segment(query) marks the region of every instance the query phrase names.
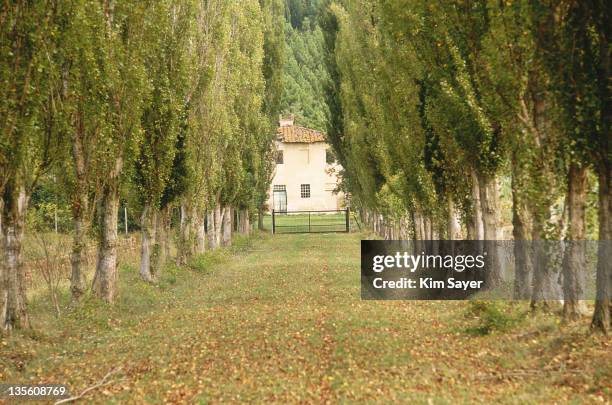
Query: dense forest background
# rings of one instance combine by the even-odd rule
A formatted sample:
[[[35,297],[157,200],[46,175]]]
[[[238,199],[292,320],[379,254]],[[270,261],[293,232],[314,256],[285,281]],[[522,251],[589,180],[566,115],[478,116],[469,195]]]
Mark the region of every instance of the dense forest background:
[[[326,102],[324,91],[325,84],[329,78],[324,58],[323,35],[318,19],[321,5],[321,1],[315,0],[311,1],[287,0],[286,5],[285,21],[286,57],[285,64],[283,68],[283,80],[284,88],[281,106],[281,111],[285,114],[294,114],[298,125],[319,130],[325,131],[329,120],[329,109]]]

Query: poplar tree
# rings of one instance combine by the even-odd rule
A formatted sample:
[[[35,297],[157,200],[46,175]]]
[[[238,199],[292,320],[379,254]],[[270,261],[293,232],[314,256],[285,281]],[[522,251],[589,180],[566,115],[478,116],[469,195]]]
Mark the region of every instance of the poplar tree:
[[[103,177],[97,211],[98,247],[96,270],[93,281],[93,290],[96,296],[110,303],[114,302],[118,292],[117,231],[120,183],[124,178],[124,172],[132,164],[142,138],[141,120],[145,97],[151,89],[146,80],[146,72],[144,64],[146,37],[142,27],[146,26],[147,4],[139,1],[126,1],[116,2],[109,0],[102,0],[102,9],[104,24],[104,41],[103,45],[104,75],[102,79],[104,83],[104,91],[108,105],[106,117],[107,128],[99,134],[101,147],[99,176]]]
[[[612,238],[611,216],[612,208],[611,190],[612,180],[612,150],[610,146],[610,128],[611,114],[609,106],[610,88],[610,41],[611,11],[604,1],[571,2],[533,1],[531,11],[534,21],[534,34],[551,80],[551,88],[558,100],[563,112],[566,141],[571,147],[572,157],[568,178],[568,189],[571,196],[569,209],[572,222],[570,233],[571,238],[582,238],[584,234],[584,196],[585,166],[592,165],[597,175],[599,192],[598,201],[599,242],[597,268],[597,282],[596,303],[592,323],[592,329],[607,332],[610,328],[610,296],[612,289],[611,251],[609,242]],[[576,305],[579,286],[576,280],[583,253],[579,251],[567,260],[564,284],[572,306]],[[565,310],[572,315],[576,313],[576,308],[566,306]]]
[[[260,134],[256,138],[255,151],[257,163],[255,173],[255,203],[258,215],[258,230],[264,230],[264,214],[268,197],[269,187],[271,183],[274,166],[272,143],[276,136],[275,129],[278,124],[278,119],[281,108],[281,99],[284,92],[283,68],[285,64],[287,51],[286,47],[284,26],[280,21],[284,21],[285,7],[283,0],[259,0],[263,16],[264,50],[262,70],[265,88],[262,109],[267,121],[263,123]]]
[[[185,102],[190,60],[188,53],[188,42],[192,39],[191,30],[192,9],[190,3],[176,4],[171,1],[163,1],[149,9],[146,29],[147,35],[147,53],[145,61],[149,81],[152,85],[152,90],[143,109],[142,121],[143,137],[136,166],[136,183],[142,206],[141,220],[142,240],[140,275],[146,281],[155,281],[162,265],[162,247],[159,240],[164,236],[156,233],[164,231],[160,225],[163,194],[168,185],[170,178],[176,150],[177,137],[180,130],[182,111],[185,107]]]
[[[62,37],[58,63],[62,70],[63,90],[65,94],[65,108],[69,124],[68,137],[70,146],[62,166],[66,174],[62,179],[65,184],[65,189],[70,196],[73,227],[73,237],[71,259],[71,294],[73,301],[77,301],[86,293],[87,285],[84,265],[87,243],[97,196],[102,184],[100,170],[103,164],[105,145],[102,141],[109,130],[106,120],[109,112],[106,90],[105,61],[104,51],[105,47],[105,22],[102,17],[103,13],[102,3],[89,4],[83,1],[66,2],[66,31]]]
[[[27,311],[25,277],[22,254],[26,212],[31,195],[38,181],[60,154],[65,134],[65,122],[61,108],[63,95],[60,70],[53,62],[57,46],[57,37],[62,34],[59,21],[63,4],[53,1],[30,2],[18,1],[6,3],[0,16],[0,123],[0,242],[2,258],[0,268],[0,329],[7,330],[31,327]]]

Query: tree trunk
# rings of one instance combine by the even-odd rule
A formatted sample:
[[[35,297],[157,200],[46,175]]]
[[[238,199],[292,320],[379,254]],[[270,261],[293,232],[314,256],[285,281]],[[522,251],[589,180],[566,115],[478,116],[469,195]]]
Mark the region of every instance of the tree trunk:
[[[180,217],[178,234],[177,253],[176,263],[178,266],[185,265],[188,259],[187,246],[188,242],[189,234],[190,233],[188,228],[189,224],[187,220],[187,210],[184,204],[181,204],[180,209]]]
[[[195,221],[194,222],[196,229],[196,237],[197,241],[196,246],[196,253],[201,254],[205,253],[206,249],[206,235],[204,215],[201,211],[202,210],[198,210],[194,212]]]
[[[216,227],[219,225],[215,221],[215,210],[207,210],[207,221],[208,227],[207,232],[208,246],[210,250],[216,249],[218,246],[216,242],[217,241],[216,236]]]
[[[217,204],[214,209],[214,221],[215,225],[214,229],[215,235],[215,246],[217,247],[221,246],[221,242],[222,222],[222,212],[221,207],[219,202],[217,200]]]
[[[527,300],[531,298],[531,291],[533,272],[533,267],[531,246],[529,240],[531,235],[529,210],[520,194],[524,186],[516,159],[513,156],[512,169],[512,215],[515,263],[514,294],[514,299],[519,300]]]
[[[140,275],[143,280],[147,282],[153,282],[153,278],[151,268],[151,257],[156,238],[155,232],[156,224],[156,215],[153,211],[152,205],[148,203],[144,206],[141,218],[141,252]]]
[[[248,209],[242,209],[238,211],[238,231],[243,235],[249,235],[250,231],[249,213]]]
[[[486,283],[488,287],[494,287],[500,284],[502,280],[502,276],[501,272],[502,268],[499,255],[497,243],[499,239],[499,213],[497,184],[495,176],[486,176],[480,173],[478,177],[482,218],[482,224],[484,232],[483,237],[485,241],[489,241],[487,248],[488,260],[490,264],[490,268],[486,273]]]
[[[153,247],[153,253],[151,263],[151,275],[154,280],[158,280],[161,274],[163,268],[167,262],[169,254],[168,250],[169,248],[168,236],[169,228],[169,207],[164,207],[158,214],[155,223],[156,230],[155,233],[155,243]]]
[[[3,330],[22,329],[29,328],[30,324],[27,309],[25,278],[25,273],[22,261],[22,247],[28,198],[24,187],[8,183],[5,188],[2,200],[2,220],[1,224],[3,264],[0,268],[0,282],[2,282],[0,290],[0,320]]]
[[[264,209],[261,207],[259,207],[258,210],[258,230],[262,231],[265,230],[264,223]]]
[[[222,213],[222,229],[223,227],[222,236],[222,246],[231,246],[232,224],[232,210],[230,206],[224,206]]]
[[[72,152],[75,171],[75,185],[72,206],[72,210],[74,229],[74,235],[72,247],[71,262],[71,282],[70,289],[73,302],[78,302],[85,293],[87,286],[86,278],[83,269],[84,255],[86,247],[87,233],[89,226],[88,210],[89,202],[88,198],[87,175],[87,170],[83,148],[83,129],[81,116],[79,113],[77,123],[77,128],[74,133]]]
[[[87,282],[83,266],[85,259],[85,252],[87,244],[87,236],[88,222],[85,218],[87,210],[88,198],[84,191],[82,192],[77,192],[72,206],[74,233],[73,238],[71,258],[71,268],[70,289],[73,302],[78,302],[85,293],[87,286]]]
[[[424,230],[424,224],[423,217],[419,209],[412,212],[413,217],[413,221],[414,232],[413,230],[414,238],[414,254],[419,255],[425,249],[423,240],[425,239]]]
[[[409,221],[407,216],[403,215],[400,220],[399,231],[399,236],[401,240],[407,240],[410,238],[409,227]]]
[[[94,277],[92,288],[96,296],[109,303],[113,303],[117,295],[118,274],[117,263],[117,234],[118,218],[119,198],[118,181],[115,177],[104,186],[102,191],[99,209],[99,238],[96,271]]]
[[[480,189],[479,180],[475,170],[472,168],[470,173],[471,177],[471,182],[472,204],[471,211],[468,216],[467,227],[467,240],[484,240],[484,227],[482,219],[482,210],[480,198]]]
[[[579,166],[575,163],[571,163],[568,174],[568,202],[569,224],[568,233],[566,238],[569,243],[566,248],[563,265],[563,294],[564,300],[563,315],[566,320],[575,320],[586,314],[586,307],[584,302],[585,276],[586,259],[585,252],[585,218],[587,179],[587,171],[585,166]]]
[[[452,196],[449,195],[447,203],[448,205],[447,210],[448,208],[447,240],[459,240],[461,237],[461,231],[459,219],[457,213]]]
[[[179,244],[177,247],[177,265],[186,265],[188,262],[196,251],[195,241],[196,237],[193,233],[197,231],[197,213],[195,209],[187,205],[181,205],[181,227],[179,231]]]
[[[611,305],[610,296],[612,293],[612,204],[611,191],[612,193],[612,167],[601,164],[598,170],[599,196],[599,210],[598,214],[599,224],[599,237],[596,288],[596,293],[595,308],[591,325],[591,329],[601,331],[607,334],[611,326],[612,319],[610,315]]]
[[[558,275],[555,269],[550,262],[550,256],[547,249],[547,241],[540,239],[543,232],[543,225],[545,221],[540,214],[534,213],[534,219],[532,232],[533,248],[533,276],[531,306],[532,311],[540,310],[547,312],[556,309],[558,301],[555,301],[555,297],[561,297],[557,290],[557,285]]]

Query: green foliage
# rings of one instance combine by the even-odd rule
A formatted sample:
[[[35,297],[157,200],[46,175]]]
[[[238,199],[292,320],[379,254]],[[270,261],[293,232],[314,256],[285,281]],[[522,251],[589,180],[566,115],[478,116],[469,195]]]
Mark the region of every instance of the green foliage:
[[[136,182],[139,189],[139,195],[145,203],[157,208],[161,198],[168,185],[175,158],[179,132],[181,131],[182,117],[188,82],[188,75],[191,61],[188,52],[188,42],[192,37],[191,29],[193,16],[188,4],[183,8],[170,1],[156,3],[155,7],[149,9],[148,25],[144,28],[147,32],[149,46],[145,60],[152,88],[142,115],[143,140],[140,149],[140,154],[136,168]]]
[[[506,332],[520,323],[524,319],[524,315],[520,315],[513,312],[512,308],[495,301],[470,301],[469,306],[466,312],[466,316],[477,319],[477,325],[467,328],[468,333],[479,335],[487,335],[496,332]]]
[[[188,264],[188,267],[192,270],[199,273],[206,274],[211,273],[213,268],[215,268],[220,264],[227,260],[228,255],[228,251],[225,249],[217,249],[200,255],[194,256]]]
[[[298,1],[288,1],[287,8],[288,17],[284,24],[287,53],[283,69],[283,83],[284,87],[279,110],[286,114],[292,113],[296,115],[297,124],[303,126],[325,131],[329,117],[329,111],[324,94],[324,86],[328,79],[328,75],[324,60],[323,45],[324,38],[323,33],[317,22],[317,1],[308,2]],[[281,20],[276,22],[281,25]]]
[[[60,66],[54,63],[58,50],[58,39],[62,33],[63,7],[50,7],[45,0],[41,2],[12,2],[4,5],[0,22],[0,101],[0,193],[3,197],[5,206],[10,209],[23,187],[29,195],[42,174],[50,168],[60,155],[63,132],[66,124],[63,112],[59,107],[63,98]]]
[[[596,161],[604,168],[609,160],[607,137],[599,137],[607,119],[600,99],[608,90],[601,85],[606,80],[595,67],[601,65],[601,38],[594,34],[604,26],[604,13],[583,4],[558,8],[545,2],[514,1],[509,3],[422,1],[345,1],[322,2],[318,18],[324,41],[323,59],[328,73],[323,88],[330,114],[327,127],[328,138],[343,167],[343,186],[352,196],[354,205],[381,212],[392,219],[418,210],[442,226],[448,213],[443,201],[451,201],[462,213],[466,223],[474,213],[473,173],[481,183],[490,178],[513,175],[515,197],[533,217],[535,231],[526,237],[563,238],[562,218],[568,162],[575,159],[586,165]],[[568,17],[556,22],[556,13],[565,12]]]

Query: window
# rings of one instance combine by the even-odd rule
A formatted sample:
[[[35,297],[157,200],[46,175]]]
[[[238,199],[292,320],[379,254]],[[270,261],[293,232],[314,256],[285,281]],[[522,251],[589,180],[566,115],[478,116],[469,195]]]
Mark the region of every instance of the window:
[[[301,184],[301,198],[310,198],[310,184]]]
[[[273,191],[277,192],[286,191],[286,185],[274,185],[273,187]]]
[[[284,155],[283,150],[278,150],[276,154],[276,164],[283,164],[284,162]]]
[[[327,150],[326,148],[326,162],[327,164],[331,164],[335,163],[336,159],[335,156],[333,152],[329,147]]]

